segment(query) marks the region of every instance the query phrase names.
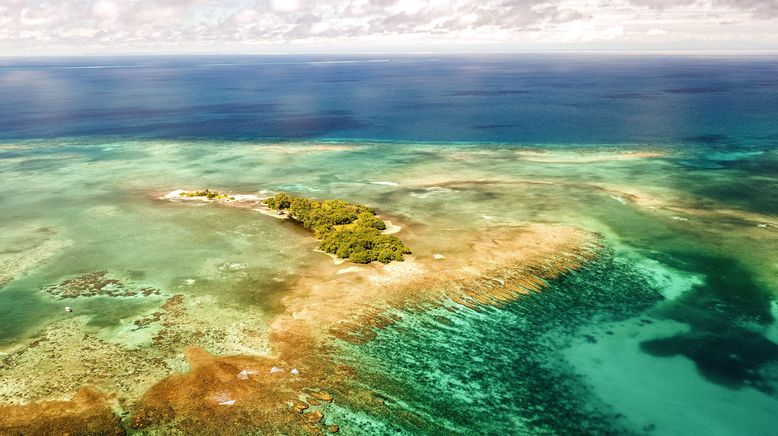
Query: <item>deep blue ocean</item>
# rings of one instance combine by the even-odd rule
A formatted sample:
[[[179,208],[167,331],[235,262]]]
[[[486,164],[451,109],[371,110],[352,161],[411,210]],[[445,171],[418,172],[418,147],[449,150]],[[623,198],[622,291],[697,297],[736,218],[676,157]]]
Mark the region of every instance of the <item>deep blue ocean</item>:
[[[375,55],[353,56],[238,56],[0,59],[0,140],[61,137],[104,136],[238,140],[277,139],[362,139],[399,141],[494,142],[550,144],[675,143],[680,142],[758,144],[778,142],[778,59],[774,57],[606,55],[598,54],[446,55]]]

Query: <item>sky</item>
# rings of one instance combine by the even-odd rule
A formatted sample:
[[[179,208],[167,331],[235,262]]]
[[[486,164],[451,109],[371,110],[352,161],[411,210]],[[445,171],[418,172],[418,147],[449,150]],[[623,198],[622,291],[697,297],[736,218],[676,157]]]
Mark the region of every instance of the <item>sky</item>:
[[[458,51],[587,50],[778,50],[778,0],[373,0],[0,0],[0,56],[39,55],[209,53],[262,53]]]

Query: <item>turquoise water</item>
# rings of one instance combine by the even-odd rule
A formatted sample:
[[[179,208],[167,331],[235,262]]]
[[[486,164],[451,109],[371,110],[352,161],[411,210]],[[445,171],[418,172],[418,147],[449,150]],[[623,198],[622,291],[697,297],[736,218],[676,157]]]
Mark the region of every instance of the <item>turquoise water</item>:
[[[746,304],[737,309],[724,307],[729,296],[715,297],[716,289],[747,289],[744,283],[702,283],[684,272],[660,263],[662,270],[644,271],[625,260],[635,255],[613,253],[579,272],[557,281],[541,293],[520,300],[500,310],[477,312],[440,310],[406,317],[400,324],[379,332],[377,340],[351,350],[360,369],[390,378],[381,393],[391,399],[385,419],[354,419],[355,433],[398,427],[403,432],[460,432],[464,427],[490,434],[517,433],[540,434],[770,434],[774,428],[775,394],[775,343],[764,334],[776,324],[772,315],[759,312],[770,304]],[[393,421],[395,409],[409,410],[424,423]],[[663,294],[673,287],[668,279],[674,280],[681,295]],[[715,307],[713,315],[699,313]],[[439,316],[451,321],[441,324]]]
[[[0,352],[11,357],[0,366],[2,384],[22,383],[23,401],[47,399],[33,382],[18,376],[17,356],[30,341],[73,320],[79,332],[167,363],[159,378],[186,367],[182,349],[193,344],[219,355],[267,353],[266,328],[280,312],[297,274],[330,259],[312,251],[317,242],[295,225],[242,209],[162,201],[159,197],[175,189],[214,189],[247,195],[275,191],[364,203],[403,224],[417,246],[446,248],[448,232],[480,232],[501,227],[543,223],[578,227],[599,236],[605,248],[597,260],[548,283],[547,288],[499,308],[468,309],[455,305],[399,314],[403,321],[376,331],[376,339],[359,346],[332,339],[338,362],[357,368],[353,385],[384,395],[387,405],[379,411],[345,401],[322,405],[327,422],[338,422],[341,433],[628,434],[773,434],[778,410],[778,214],[777,90],[771,76],[775,60],[660,58],[581,59],[563,58],[401,60],[380,71],[375,65],[319,68],[303,63],[215,67],[202,60],[141,60],[140,72],[114,71],[74,73],[51,60],[0,66],[0,86],[4,91],[0,137],[0,263],[9,279],[0,288]],[[153,286],[160,294],[147,297],[81,297],[61,301],[44,290],[49,286],[99,270],[131,287]],[[164,327],[136,328],[134,321],[154,314],[173,294],[185,295],[189,318],[177,318],[179,343],[164,350],[152,337]],[[23,98],[22,89],[37,84],[30,98]],[[28,350],[25,359],[51,359]],[[125,95],[130,89],[144,91],[134,100]],[[76,364],[99,367],[99,358]],[[62,378],[72,375],[65,361]],[[0,391],[4,403],[15,399]]]

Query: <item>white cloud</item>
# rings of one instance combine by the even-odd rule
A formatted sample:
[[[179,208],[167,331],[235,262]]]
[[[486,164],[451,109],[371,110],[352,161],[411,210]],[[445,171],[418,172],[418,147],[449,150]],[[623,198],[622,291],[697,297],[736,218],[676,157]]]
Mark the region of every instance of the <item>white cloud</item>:
[[[299,10],[301,6],[300,1],[296,0],[271,0],[271,7],[274,11],[285,12],[295,12]]]
[[[492,49],[632,47],[648,47],[660,43],[675,46],[723,45],[743,48],[778,47],[778,0],[332,0],[0,0],[0,54],[80,52],[231,51],[294,50],[439,49]]]
[[[99,0],[92,6],[91,11],[93,16],[100,20],[113,21],[119,18],[121,11],[118,5],[114,1],[106,0]]]

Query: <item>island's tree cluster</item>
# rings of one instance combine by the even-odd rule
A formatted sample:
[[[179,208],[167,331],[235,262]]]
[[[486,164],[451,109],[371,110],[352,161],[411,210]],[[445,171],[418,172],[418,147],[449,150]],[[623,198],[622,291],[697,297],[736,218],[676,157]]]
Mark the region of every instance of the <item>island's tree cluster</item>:
[[[356,263],[369,263],[373,261],[388,263],[394,260],[403,261],[403,255],[412,252],[397,237],[380,233],[386,228],[385,223],[368,207],[339,200],[316,200],[291,196],[284,193],[280,193],[264,201],[267,206],[273,209],[285,211],[291,218],[310,230],[322,241],[320,246],[321,250]]]
[[[202,191],[196,191],[184,192],[180,193],[180,197],[204,197],[210,200],[219,199],[223,199],[232,198],[225,194],[221,193],[217,191],[213,191],[206,189]]]

